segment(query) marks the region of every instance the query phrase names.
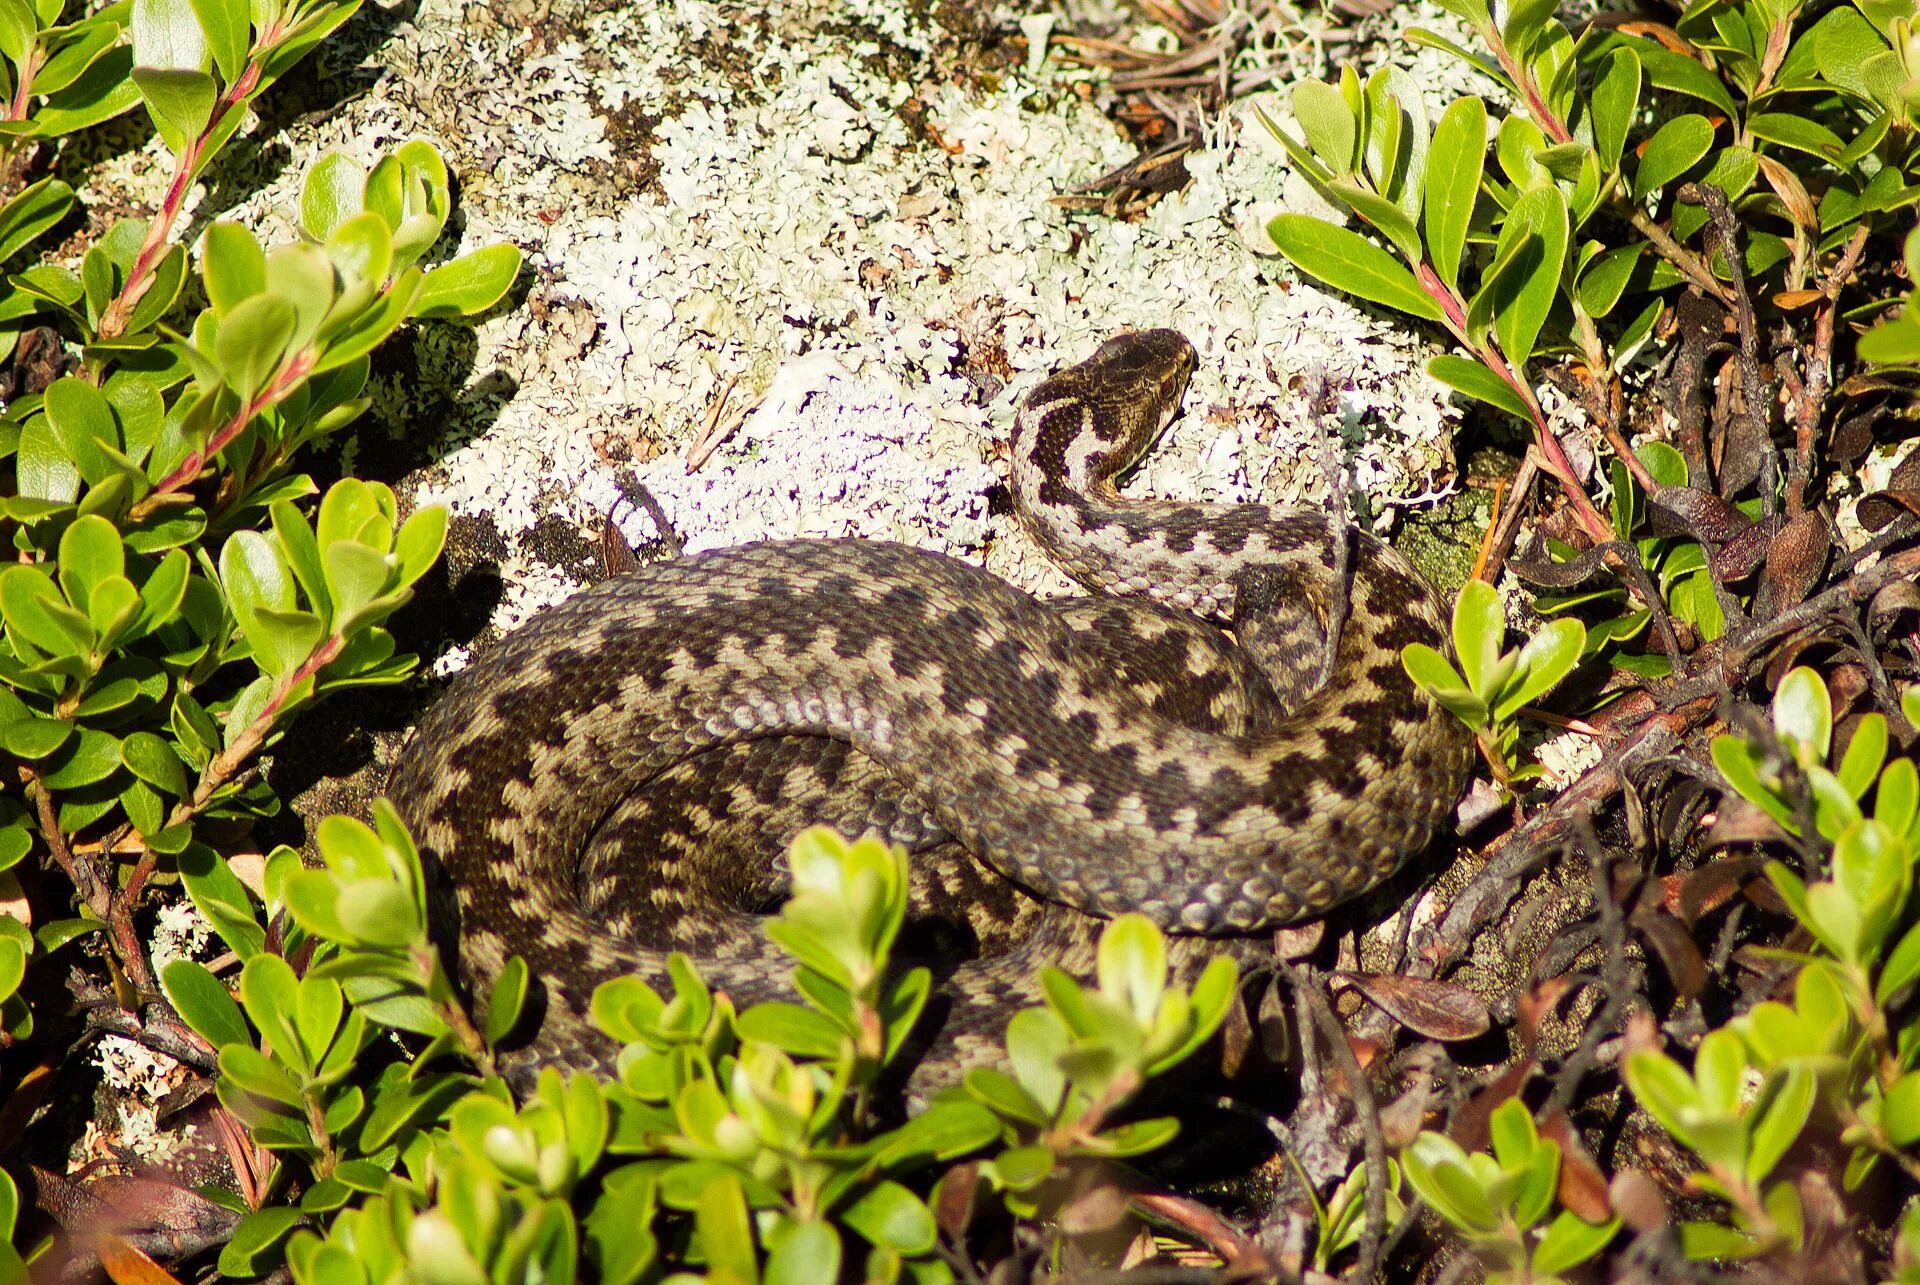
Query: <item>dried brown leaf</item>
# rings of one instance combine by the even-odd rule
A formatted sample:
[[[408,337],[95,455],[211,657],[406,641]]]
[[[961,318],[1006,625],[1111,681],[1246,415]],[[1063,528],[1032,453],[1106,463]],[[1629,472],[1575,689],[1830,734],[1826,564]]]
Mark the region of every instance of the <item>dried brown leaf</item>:
[[[1649,499],[1647,511],[1649,531],[1661,535],[1686,535],[1708,543],[1721,544],[1736,537],[1753,525],[1753,521],[1727,501],[1709,491],[1691,487],[1667,487]]]
[[[1861,524],[1868,530],[1876,532],[1882,530],[1903,514],[1920,515],[1920,489],[1909,488],[1889,489],[1866,494],[1859,502],[1857,512]]]
[[[97,1238],[95,1248],[102,1267],[111,1281],[118,1285],[179,1285],[178,1279],[168,1272],[142,1251],[117,1235],[105,1234]]]
[[[1334,977],[1350,984],[1371,1002],[1406,1027],[1427,1038],[1448,1041],[1475,1039],[1490,1029],[1491,1019],[1484,1001],[1463,985],[1451,982],[1394,975],[1339,972]]]
[[[1666,897],[1663,905],[1685,923],[1691,925],[1732,898],[1743,885],[1761,873],[1765,861],[1757,856],[1731,856],[1709,861],[1684,875],[1672,876],[1665,880]],[[1755,814],[1760,811],[1747,805]]]
[[[1724,585],[1744,579],[1758,569],[1765,560],[1772,536],[1778,525],[1777,520],[1753,524],[1729,540],[1710,556],[1710,565],[1713,575]]]
[[[948,1238],[956,1241],[962,1239],[972,1223],[979,1180],[979,1162],[966,1162],[950,1167],[939,1181],[933,1210],[938,1225]]]
[[[1686,926],[1663,910],[1644,908],[1632,914],[1630,921],[1654,951],[1677,992],[1684,998],[1692,998],[1703,992],[1707,978],[1705,961]]]
[[[1601,1222],[1612,1216],[1613,1210],[1609,1199],[1607,1178],[1593,1159],[1565,1112],[1557,1108],[1548,1113],[1538,1124],[1540,1134],[1555,1141],[1561,1149],[1562,1164],[1557,1195],[1562,1206],[1589,1222]]]
[[[1763,176],[1779,198],[1789,217],[1803,229],[1817,233],[1820,227],[1819,216],[1813,201],[1804,185],[1794,171],[1770,156],[1762,154],[1757,157]],[[1819,291],[1806,292],[1819,296]]]
[[[1489,1123],[1492,1112],[1508,1100],[1518,1096],[1536,1069],[1536,1062],[1527,1056],[1516,1062],[1493,1081],[1476,1092],[1454,1113],[1448,1132],[1455,1142],[1468,1152],[1486,1150],[1490,1141]]]
[[[1803,601],[1819,581],[1832,551],[1832,532],[1826,520],[1817,510],[1807,510],[1788,521],[1770,541],[1764,576],[1753,607],[1756,619],[1767,620]]]
[[[1521,997],[1516,1005],[1516,1029],[1521,1048],[1532,1053],[1541,1023],[1573,990],[1573,982],[1564,975],[1550,978],[1537,984]]]

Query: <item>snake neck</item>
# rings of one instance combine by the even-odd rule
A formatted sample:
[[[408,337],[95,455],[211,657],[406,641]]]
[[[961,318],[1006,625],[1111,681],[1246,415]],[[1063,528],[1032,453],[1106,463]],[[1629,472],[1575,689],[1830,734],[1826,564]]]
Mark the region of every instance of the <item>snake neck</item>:
[[[1240,579],[1255,568],[1292,567],[1301,576],[1329,563],[1335,525],[1321,514],[1273,511],[1264,505],[1133,500],[1122,497],[1114,483],[1142,458],[1177,412],[1196,358],[1191,344],[1175,331],[1134,332],[1106,342],[1088,361],[1057,373],[1031,391],[1016,418],[1011,445],[1014,503],[1021,522],[1054,562],[1095,593],[1139,597],[1224,624],[1233,618]]]

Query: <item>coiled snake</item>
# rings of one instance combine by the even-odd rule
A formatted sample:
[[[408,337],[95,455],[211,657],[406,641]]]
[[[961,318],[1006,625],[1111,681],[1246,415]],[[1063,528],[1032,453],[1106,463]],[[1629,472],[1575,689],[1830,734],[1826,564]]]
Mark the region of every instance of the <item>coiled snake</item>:
[[[390,781],[390,795],[457,895],[463,976],[483,988],[511,953],[523,955],[545,991],[539,1030],[518,1063],[610,1064],[613,1047],[585,1018],[594,986],[622,973],[662,978],[666,950],[682,949],[741,1005],[784,991],[791,964],[765,943],[752,918],[779,902],[786,842],[813,820],[853,833],[874,827],[915,851],[914,940],[929,957],[949,1006],[917,1077],[939,1082],[995,1043],[1039,962],[1086,970],[1098,918],[1133,909],[1189,940],[1183,959],[1215,946],[1198,938],[1242,935],[1320,913],[1380,883],[1430,840],[1464,783],[1471,746],[1462,728],[1409,682],[1398,656],[1408,642],[1445,648],[1440,609],[1426,584],[1390,547],[1311,511],[1124,500],[1113,487],[1176,412],[1196,355],[1183,335],[1162,329],[1121,335],[1039,385],[1025,401],[1012,436],[1013,488],[1024,525],[1075,578],[1109,596],[1047,605],[967,563],[893,543],[798,539],[743,546],[647,566],[582,592],[516,631],[454,683],[421,724]],[[1329,667],[1325,631],[1339,599],[1332,540],[1350,538],[1348,612]]]

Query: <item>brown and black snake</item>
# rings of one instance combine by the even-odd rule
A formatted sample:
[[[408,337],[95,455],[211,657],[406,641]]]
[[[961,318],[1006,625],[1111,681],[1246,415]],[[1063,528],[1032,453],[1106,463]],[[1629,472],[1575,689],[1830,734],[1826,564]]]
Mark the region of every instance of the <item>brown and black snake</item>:
[[[522,1067],[555,1061],[608,1067],[614,1048],[585,1017],[596,984],[627,973],[662,980],[666,951],[682,950],[740,1005],[784,993],[791,966],[760,934],[756,919],[780,901],[786,844],[807,823],[882,832],[916,854],[910,948],[934,967],[946,1003],[918,1078],[932,1084],[990,1053],[1040,962],[1087,972],[1100,918],[1136,910],[1181,937],[1180,958],[1325,910],[1384,881],[1436,834],[1468,773],[1470,738],[1404,674],[1398,655],[1409,642],[1446,648],[1441,609],[1423,579],[1389,546],[1317,512],[1122,499],[1114,485],[1176,413],[1196,358],[1184,336],[1159,330],[1123,334],[1036,386],[1019,411],[1011,445],[1013,488],[1022,522],[1049,554],[1100,597],[1046,604],[968,563],[893,543],[788,539],[650,564],[579,593],[509,636],[456,681],[420,725],[390,780],[390,795],[457,898],[463,977],[482,991],[510,953],[525,956],[545,1003]],[[1336,646],[1326,635],[1346,602]]]

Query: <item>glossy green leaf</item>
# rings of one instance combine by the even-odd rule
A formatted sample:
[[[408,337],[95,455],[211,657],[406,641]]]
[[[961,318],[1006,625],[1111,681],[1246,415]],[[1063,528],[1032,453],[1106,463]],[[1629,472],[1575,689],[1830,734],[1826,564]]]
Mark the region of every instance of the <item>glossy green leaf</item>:
[[[1714,126],[1704,116],[1689,114],[1666,121],[1647,142],[1641,154],[1633,186],[1634,199],[1640,200],[1684,175],[1705,156],[1712,144],[1715,132]]]
[[[1791,748],[1803,766],[1825,762],[1829,750],[1832,727],[1832,707],[1825,683],[1817,672],[1803,665],[1794,669],[1782,680],[1775,694],[1772,707],[1773,723],[1776,732]]]
[[[253,1036],[238,1006],[225,986],[202,965],[193,961],[176,959],[168,962],[160,971],[161,986],[171,1003],[191,1028],[217,1050],[229,1045],[252,1046]]]
[[[905,1255],[915,1256],[932,1251],[937,1237],[937,1228],[931,1213],[923,1202],[908,1189],[893,1181],[881,1181],[870,1188],[840,1213],[840,1221],[872,1243],[885,1246]]]
[[[1599,255],[1580,277],[1577,292],[1582,311],[1597,321],[1609,315],[1626,289],[1633,273],[1646,247],[1646,242],[1636,240],[1628,245],[1608,250]]]
[[[1570,228],[1565,200],[1557,186],[1548,185],[1525,192],[1515,200],[1503,225],[1497,255],[1510,264],[1493,285],[1494,329],[1507,359],[1518,370],[1529,360],[1553,304],[1565,266]]]
[[[131,74],[158,132],[171,150],[180,155],[205,132],[210,122],[217,94],[217,87],[213,77],[202,71],[138,66]],[[173,4],[177,0],[152,0],[156,5]]]
[[[1595,150],[1604,169],[1610,173],[1619,168],[1626,140],[1634,122],[1640,98],[1642,71],[1640,59],[1631,46],[1621,46],[1608,55],[1595,78],[1589,97]]]
[[[294,306],[278,294],[261,293],[242,300],[222,318],[215,344],[215,355],[232,389],[243,398],[252,398],[267,384],[284,356],[295,329],[296,317]]]
[[[1441,281],[1450,288],[1458,286],[1458,272],[1482,178],[1486,147],[1486,110],[1478,97],[1466,97],[1451,103],[1434,128],[1424,200],[1424,229],[1428,257]]]
[[[1526,403],[1510,384],[1480,362],[1453,354],[1442,354],[1428,360],[1427,373],[1456,392],[1488,404],[1530,424],[1532,416]]]
[[[1294,117],[1314,154],[1336,177],[1352,174],[1356,163],[1358,135],[1354,112],[1336,87],[1314,79],[1299,81],[1293,88],[1291,102]]]
[[[1281,214],[1269,223],[1269,235],[1285,257],[1306,274],[1365,300],[1396,309],[1423,320],[1438,322],[1444,318],[1439,305],[1418,286],[1411,272],[1385,252],[1356,233],[1304,215]]]
[[[413,304],[412,315],[425,318],[471,317],[483,313],[496,304],[512,286],[520,271],[521,254],[517,246],[503,243],[477,249],[427,272]]]
[[[1747,126],[1755,137],[1780,147],[1808,154],[1825,161],[1835,161],[1846,146],[1839,136],[1823,125],[1802,115],[1782,112],[1757,114],[1748,119]]]

